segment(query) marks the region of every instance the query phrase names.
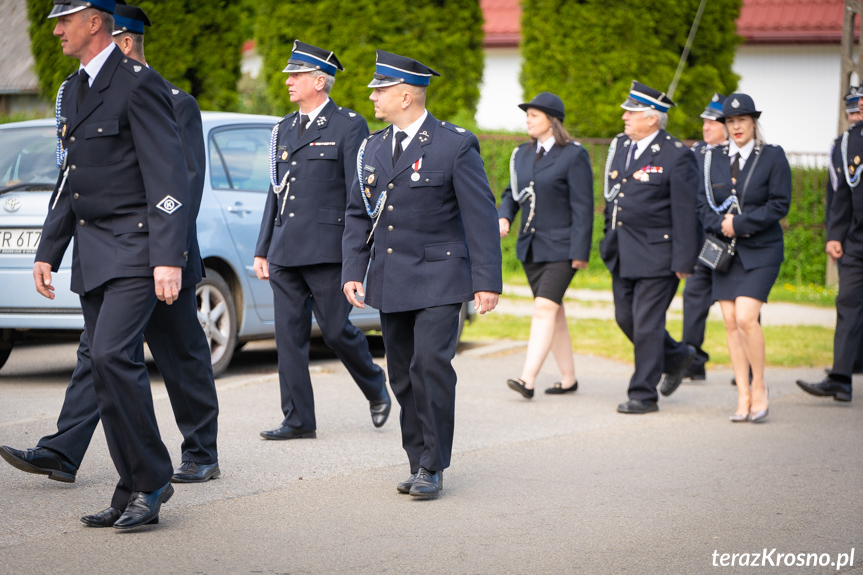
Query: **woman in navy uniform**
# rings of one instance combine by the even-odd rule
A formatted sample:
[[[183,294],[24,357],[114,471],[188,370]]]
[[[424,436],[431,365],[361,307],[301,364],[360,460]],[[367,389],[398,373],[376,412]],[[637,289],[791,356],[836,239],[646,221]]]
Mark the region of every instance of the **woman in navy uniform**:
[[[572,347],[562,299],[576,271],[587,267],[591,243],[593,216],[593,183],[589,157],[585,149],[571,138],[562,125],[565,114],[563,101],[553,93],[539,93],[531,102],[518,105],[525,111],[530,142],[522,144],[513,151],[510,164],[510,184],[503,193],[499,210],[500,238],[506,237],[517,212],[523,207],[516,250],[534,294],[534,310],[525,364],[520,378],[507,380],[508,386],[528,399],[533,397],[536,377],[551,349],[561,373],[561,381],[546,390],[546,394],[562,394],[576,391],[578,387],[572,354]]]
[[[768,414],[768,394],[764,379],[765,344],[762,330],[758,321],[760,310],[777,278],[784,255],[784,243],[780,219],[788,213],[791,197],[791,176],[789,164],[781,147],[766,144],[761,135],[757,120],[761,115],[750,96],[738,92],[727,97],[723,105],[723,119],[730,136],[729,144],[706,153],[698,198],[700,218],[706,232],[736,244],[730,268],[726,273],[713,272],[712,298],[719,301],[725,322],[728,345],[738,391],[738,406],[731,422],[762,421]],[[751,367],[751,388],[738,383],[747,381]]]

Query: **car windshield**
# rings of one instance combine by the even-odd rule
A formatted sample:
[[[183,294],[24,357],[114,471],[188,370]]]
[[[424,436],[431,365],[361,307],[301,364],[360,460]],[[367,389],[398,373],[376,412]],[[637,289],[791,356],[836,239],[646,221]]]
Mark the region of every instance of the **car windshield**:
[[[21,190],[51,190],[57,179],[58,172],[55,155],[56,143],[56,130],[51,126],[0,130],[0,193],[13,188]]]

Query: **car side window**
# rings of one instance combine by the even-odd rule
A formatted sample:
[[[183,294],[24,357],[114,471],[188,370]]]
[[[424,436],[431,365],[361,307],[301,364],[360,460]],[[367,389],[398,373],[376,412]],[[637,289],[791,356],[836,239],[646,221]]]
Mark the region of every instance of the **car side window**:
[[[217,189],[244,190],[266,192],[269,186],[269,149],[271,128],[262,126],[220,130],[211,134],[209,144],[211,187]]]

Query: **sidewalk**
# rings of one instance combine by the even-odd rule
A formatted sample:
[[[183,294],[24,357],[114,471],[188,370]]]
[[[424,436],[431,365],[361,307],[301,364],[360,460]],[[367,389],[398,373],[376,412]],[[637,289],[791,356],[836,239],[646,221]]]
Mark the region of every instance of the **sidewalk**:
[[[834,328],[836,321],[836,311],[834,307],[830,308],[815,306],[777,302],[767,304],[762,307],[761,320],[763,325],[769,326],[790,325],[813,325]],[[564,303],[568,317],[578,319],[614,319],[614,308],[612,292],[604,290],[572,289],[566,291]],[[529,286],[505,284],[503,293],[497,309],[502,314],[528,316],[533,314],[532,293]],[[680,319],[682,315],[682,297],[676,295],[669,309],[669,318]],[[722,315],[718,303],[711,307],[709,319],[721,321]]]

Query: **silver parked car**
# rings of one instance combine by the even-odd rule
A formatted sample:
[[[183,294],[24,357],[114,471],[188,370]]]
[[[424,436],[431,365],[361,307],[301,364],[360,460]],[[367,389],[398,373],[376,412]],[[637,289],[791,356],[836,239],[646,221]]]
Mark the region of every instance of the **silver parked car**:
[[[197,224],[201,252],[206,268],[206,278],[197,286],[198,316],[210,344],[214,373],[221,374],[227,368],[236,349],[247,341],[270,338],[274,336],[273,297],[268,282],[257,279],[253,269],[254,251],[269,183],[269,148],[271,131],[279,117],[205,112],[202,116],[208,156],[206,180]],[[58,174],[55,157],[56,133],[54,120],[46,119],[0,125],[0,368],[6,361],[15,343],[29,330],[82,330],[84,324],[77,295],[70,291],[71,246],[66,252],[59,272],[54,275],[55,299],[49,300],[36,293],[32,276],[33,260],[52,190]],[[378,311],[368,308],[352,310],[351,321],[364,331],[381,329]],[[320,334],[315,323],[312,334]]]

